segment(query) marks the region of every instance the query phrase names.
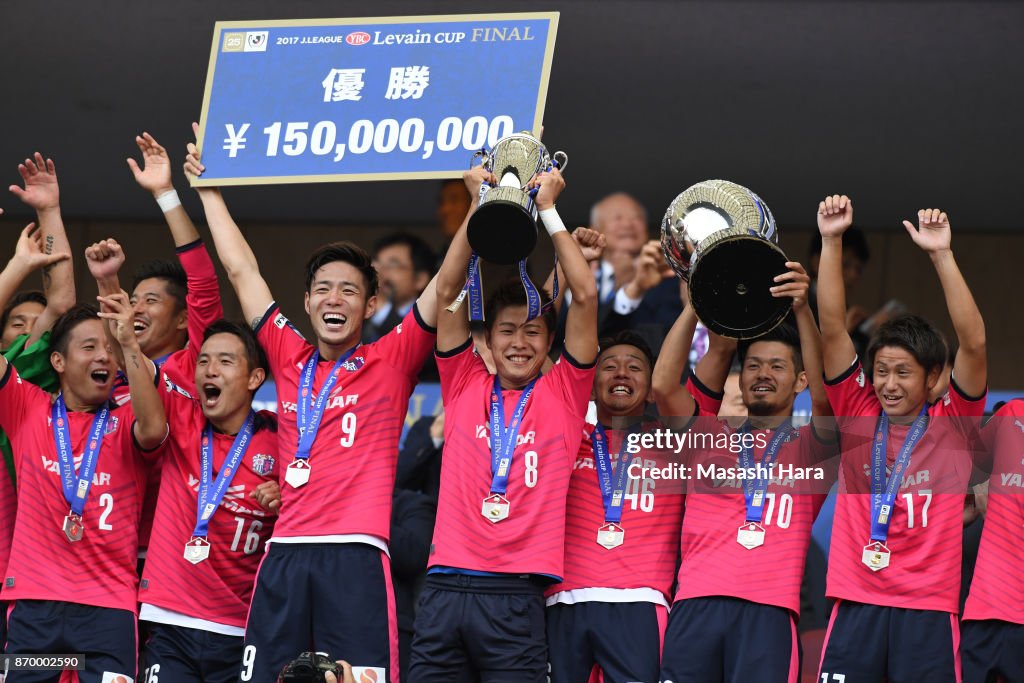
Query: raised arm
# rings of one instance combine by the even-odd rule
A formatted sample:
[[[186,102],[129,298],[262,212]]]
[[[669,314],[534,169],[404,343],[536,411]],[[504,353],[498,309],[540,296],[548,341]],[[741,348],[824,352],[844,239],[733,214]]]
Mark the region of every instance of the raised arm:
[[[228,210],[219,188],[197,187],[218,256],[238,297],[246,320],[255,326],[273,301],[273,297],[267,284],[261,274],[254,254]],[[194,143],[189,143],[184,169],[188,176],[199,176],[205,169],[200,160],[200,154]]]
[[[566,183],[557,167],[552,171],[539,174],[534,182],[538,189],[536,204],[545,227],[550,234],[560,266],[565,273],[566,285],[572,295],[572,304],[569,309],[566,320],[564,348],[579,364],[594,363],[598,353],[597,324],[598,294],[593,273],[582,252],[580,246],[565,228],[555,208],[555,203]]]
[[[172,182],[172,166],[166,150],[148,133],[144,132],[141,136],[137,136],[135,140],[143,157],[142,169],[134,159],[128,158],[127,163],[138,185],[152,195],[160,207],[170,230],[176,247],[184,246],[195,242],[200,239],[200,235],[182,205]]]
[[[578,226],[572,233],[573,238],[579,244],[584,257],[590,267],[600,260],[606,246],[606,240],[603,234],[593,229]],[[552,295],[552,304],[557,314],[560,312],[565,300],[565,274],[559,263],[548,275],[543,286],[544,290]],[[555,297],[554,286],[554,278],[557,270],[559,289]]]
[[[466,342],[470,335],[468,312],[468,301],[464,301],[454,312],[446,310],[459,296],[466,281],[468,266],[472,252],[466,233],[469,219],[478,206],[480,187],[484,181],[496,184],[496,179],[480,165],[464,172],[463,178],[472,198],[472,203],[462,224],[455,235],[438,272],[433,281],[437,304],[440,309],[437,314],[437,348],[441,353],[453,350]]]
[[[846,196],[833,195],[820,202],[817,217],[819,231],[822,237],[822,252],[820,256],[817,293],[819,321],[821,328],[825,375],[830,378],[838,377],[852,364],[856,356],[856,351],[846,327],[846,312],[845,289],[842,273],[842,235],[852,225],[853,217],[852,201]]]
[[[125,256],[122,248],[116,240],[109,238],[93,244],[86,248],[85,252],[86,262],[90,273],[96,282],[99,295],[105,297],[111,297],[122,291],[119,281],[118,274],[125,261]],[[125,367],[125,360],[121,352],[121,348],[110,325],[105,325],[104,329],[114,351],[119,367]]]
[[[723,337],[713,332],[708,330],[708,350],[699,360],[693,369],[693,373],[701,384],[711,392],[722,393],[732,365],[737,346],[736,340]]]
[[[42,251],[46,254],[62,253],[70,254],[70,246],[63,223],[59,203],[59,187],[54,162],[50,159],[44,159],[37,151],[33,157],[18,165],[18,170],[24,183],[24,188],[14,185],[9,188],[23,203],[35,209],[42,238]],[[75,305],[76,297],[72,260],[68,258],[53,262],[42,269],[43,286],[47,301],[44,311],[36,321],[25,347],[30,346],[41,337],[44,332],[50,329],[58,317]]]
[[[642,247],[633,278],[622,287],[621,293],[634,310],[646,294],[652,289],[658,286],[661,282],[675,276],[664,257],[660,241],[656,240],[650,240]]]
[[[972,397],[981,396],[987,388],[987,366],[986,337],[983,319],[970,290],[955,260],[951,247],[951,230],[947,215],[938,209],[924,209],[918,212],[918,224],[916,228],[910,221],[904,221],[904,225],[916,245],[928,254],[938,275],[957,337],[959,346],[954,363],[953,374],[957,384],[965,393]]]
[[[681,381],[688,364],[690,349],[697,322],[697,318],[691,306],[687,306],[679,316],[667,334],[656,362],[652,377],[652,388],[659,414],[667,418],[676,417],[689,419],[695,413],[696,407],[695,401]]]
[[[164,408],[154,381],[156,369],[152,362],[142,353],[134,330],[133,313],[127,292],[121,291],[108,297],[100,296],[101,309],[99,316],[105,320],[112,321],[114,341],[120,348],[125,360],[124,370],[128,380],[132,407],[135,418],[133,434],[138,445],[144,450],[153,450],[161,444],[168,435],[168,424]]]
[[[821,338],[808,302],[810,279],[802,265],[796,262],[787,262],[788,272],[776,277],[777,284],[771,290],[774,297],[793,297],[793,310],[797,325],[800,342],[802,361],[812,401],[812,415],[816,417],[829,417],[833,413],[825,391],[824,381]]]
[[[90,273],[96,282],[99,294],[103,296],[110,296],[121,291],[118,274],[125,261],[125,254],[119,243],[111,237],[92,244],[85,251],[86,262]]]
[[[14,254],[0,274],[0,309],[5,308],[25,279],[31,272],[70,258],[69,253],[44,253],[41,232],[34,223],[30,223],[21,232]],[[6,371],[7,360],[0,353],[0,376]]]
[[[201,338],[208,326],[223,316],[218,280],[213,264],[196,228],[181,203],[172,181],[172,167],[166,150],[148,133],[136,137],[136,142],[143,156],[143,168],[131,157],[127,161],[136,181],[141,188],[152,194],[163,213],[171,234],[187,279],[187,328],[189,343],[187,348],[192,359],[197,357]]]

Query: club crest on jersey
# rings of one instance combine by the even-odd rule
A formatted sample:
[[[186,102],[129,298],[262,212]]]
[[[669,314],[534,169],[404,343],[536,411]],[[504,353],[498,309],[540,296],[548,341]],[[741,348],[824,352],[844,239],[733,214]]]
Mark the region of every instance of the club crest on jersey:
[[[113,433],[117,430],[119,423],[118,416],[114,415],[110,415],[104,431],[104,435],[108,435]]]
[[[857,376],[856,381],[859,387],[864,388],[866,383],[866,377],[863,369],[859,369]]]
[[[189,392],[184,389],[173,382],[171,380],[167,375],[164,375],[164,379],[165,387],[167,392],[176,392],[185,397],[189,399],[193,398]]]
[[[252,456],[252,468],[253,472],[261,476],[267,476],[273,471],[275,463],[275,459],[271,456],[267,454],[256,454]]]
[[[361,356],[356,356],[346,361],[342,364],[342,368],[349,372],[354,372],[360,369],[365,364],[365,358]]]

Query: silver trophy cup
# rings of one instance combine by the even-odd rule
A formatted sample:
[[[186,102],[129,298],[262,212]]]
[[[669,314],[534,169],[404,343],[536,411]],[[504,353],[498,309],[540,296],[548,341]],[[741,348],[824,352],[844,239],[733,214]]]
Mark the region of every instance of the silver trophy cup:
[[[538,232],[537,223],[537,212],[531,192],[526,187],[535,175],[552,167],[552,161],[563,170],[568,159],[563,152],[557,152],[552,156],[539,140],[526,133],[518,133],[499,139],[490,151],[482,153],[484,167],[499,179],[498,186],[482,186],[479,206],[470,219],[467,230],[467,237],[474,251],[487,262],[503,265],[514,264],[528,256],[536,246]]]
[[[690,300],[699,319],[713,332],[734,339],[751,339],[765,334],[783,321],[791,309],[793,299],[772,297],[769,289],[775,285],[774,277],[787,271],[785,254],[778,245],[778,234],[773,216],[765,203],[747,188],[725,180],[708,180],[692,186],[677,196],[667,209],[662,226],[662,246],[667,260],[678,276],[688,282]]]

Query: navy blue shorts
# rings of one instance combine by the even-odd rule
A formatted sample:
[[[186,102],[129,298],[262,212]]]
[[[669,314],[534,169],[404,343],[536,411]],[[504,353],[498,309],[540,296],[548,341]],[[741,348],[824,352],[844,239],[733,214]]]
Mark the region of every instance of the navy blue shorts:
[[[963,676],[963,683],[1024,683],[1024,625],[997,620],[972,621],[963,621],[961,626],[962,636],[961,645]]]
[[[141,683],[151,681],[191,683],[233,683],[237,678],[243,650],[243,638],[239,636],[229,636],[202,630],[158,623],[147,622],[149,635],[143,650]]]
[[[661,657],[661,645],[667,619],[667,608],[648,602],[621,603],[588,601],[571,604],[555,604],[546,608],[548,653],[551,683],[587,683],[595,664],[602,670],[604,683],[658,683]]]
[[[281,670],[304,651],[323,651],[335,659],[345,659],[354,667],[373,667],[380,683],[396,680],[389,673],[397,669],[397,624],[389,560],[386,554],[371,545],[356,543],[334,544],[296,544],[271,542],[258,571],[253,597],[249,612],[238,680],[244,683],[275,683]]]
[[[543,585],[529,578],[430,574],[427,578],[417,610],[409,671],[404,683],[452,683],[470,669],[481,683],[547,683],[547,648],[545,636]]]
[[[706,683],[710,682],[747,683],[752,681],[795,682],[799,680],[801,652],[794,614],[784,608],[727,597],[704,597],[683,600],[673,605],[666,630],[661,672],[662,683]]]
[[[956,683],[959,677],[958,651],[960,636],[957,616],[947,612],[878,606],[840,600],[834,605],[822,649],[822,659],[817,680],[822,683],[876,683],[884,679],[901,683]]]
[[[59,601],[18,600],[8,614],[8,643],[6,651],[11,654],[37,654],[76,653],[85,655],[85,669],[77,672],[79,683],[104,683],[116,679],[117,674],[134,680],[137,668],[136,621],[134,613],[124,610],[91,606]],[[5,683],[55,683],[61,679],[61,672],[35,671],[10,671]]]

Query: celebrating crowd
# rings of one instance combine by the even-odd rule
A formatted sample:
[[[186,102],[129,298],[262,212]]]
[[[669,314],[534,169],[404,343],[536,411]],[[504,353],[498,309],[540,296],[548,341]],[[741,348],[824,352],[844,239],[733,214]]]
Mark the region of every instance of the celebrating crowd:
[[[344,240],[313,251],[302,272],[311,341],[289,321],[299,302],[276,300],[218,187],[197,187],[214,248],[246,321],[225,321],[214,263],[174,189],[168,152],[146,133],[129,170],[164,212],[178,258],[141,264],[124,290],[125,249],[111,238],[90,245],[83,256],[99,294],[75,292],[73,255],[62,223],[55,165],[38,153],[23,162],[13,194],[37,213],[1,274],[0,418],[7,469],[0,477],[0,566],[5,567],[0,643],[11,654],[84,653],[81,683],[272,682],[300,653],[321,651],[343,660],[345,681],[526,683],[797,681],[803,655],[798,631],[812,524],[836,483],[826,594],[832,604],[816,679],[822,683],[1024,680],[1024,572],[1020,571],[1022,402],[1012,401],[983,429],[987,384],[985,324],[954,258],[948,216],[930,207],[904,223],[909,238],[930,257],[957,336],[950,341],[919,315],[848,310],[845,297],[868,257],[848,196],[828,196],[816,206],[820,243],[807,267],[791,260],[768,286],[793,307],[789,319],[762,337],[735,343],[702,325],[647,229],[644,209],[625,193],[595,203],[590,227],[567,231],[555,205],[566,184],[556,167],[531,179],[541,229],[548,233],[558,262],[537,308],[519,278],[498,285],[486,299],[482,326],[470,319],[466,290],[472,251],[465,229],[485,183],[498,183],[482,166],[442,190],[450,242],[438,269],[428,246],[410,234],[383,238],[369,253]],[[990,482],[984,534],[965,609],[959,603],[965,495]],[[419,381],[440,380],[443,410],[416,423],[399,449],[409,398]],[[61,672],[10,668],[5,683],[70,680]],[[277,412],[253,409],[253,395],[271,377],[277,391]],[[183,170],[191,177],[204,174],[200,151],[190,143]],[[811,420],[794,421],[794,401],[806,388],[811,398]],[[42,274],[43,292],[18,291],[35,270]]]

